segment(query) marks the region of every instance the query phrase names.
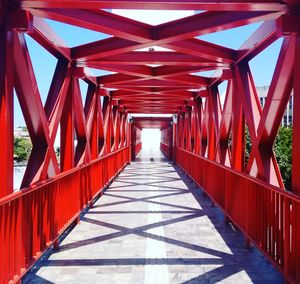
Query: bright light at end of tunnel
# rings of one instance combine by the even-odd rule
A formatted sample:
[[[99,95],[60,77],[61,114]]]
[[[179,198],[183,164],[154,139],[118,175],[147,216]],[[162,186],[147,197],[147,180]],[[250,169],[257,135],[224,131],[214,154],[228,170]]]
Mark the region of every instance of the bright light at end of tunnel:
[[[152,149],[155,150],[159,149],[160,145],[161,133],[160,129],[143,129],[142,132],[142,144],[143,150],[148,150]]]
[[[172,117],[172,114],[149,114],[137,113],[133,113],[131,114],[130,115],[130,116],[135,117],[151,117],[149,118],[154,117]]]

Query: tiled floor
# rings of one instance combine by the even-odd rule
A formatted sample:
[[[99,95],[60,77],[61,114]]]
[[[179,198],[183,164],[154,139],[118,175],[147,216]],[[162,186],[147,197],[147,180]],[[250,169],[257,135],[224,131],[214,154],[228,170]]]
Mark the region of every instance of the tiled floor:
[[[282,283],[281,276],[259,252],[255,249],[248,250],[244,248],[244,238],[231,225],[224,222],[224,217],[218,209],[211,207],[210,201],[202,195],[200,190],[183,175],[176,172],[171,164],[161,157],[161,153],[151,152],[140,154],[136,161],[129,166],[124,171],[96,203],[94,208],[89,210],[84,216],[81,221],[63,241],[58,251],[54,252],[45,260],[37,271],[26,277],[24,283],[151,283],[156,284],[169,283]],[[154,158],[154,162],[150,162],[150,157]]]

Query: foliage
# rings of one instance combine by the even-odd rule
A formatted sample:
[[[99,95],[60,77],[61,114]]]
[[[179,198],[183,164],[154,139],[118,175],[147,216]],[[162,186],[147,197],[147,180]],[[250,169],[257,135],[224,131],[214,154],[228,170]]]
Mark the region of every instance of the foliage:
[[[245,166],[246,168],[249,160],[249,159],[252,147],[252,143],[251,142],[249,130],[247,125],[245,125]]]
[[[280,170],[286,189],[287,189],[291,190],[291,186],[292,164],[292,128],[290,127],[281,127],[279,130],[273,147],[275,154]]]
[[[32,149],[32,145],[30,139],[26,138],[19,137],[15,137],[14,140],[14,159],[19,162],[19,161],[28,160],[30,153]]]
[[[55,148],[56,159],[57,157],[58,162],[60,162],[60,148],[61,147],[57,146]]]
[[[280,171],[283,179],[284,184],[286,189],[291,190],[291,185],[292,163],[292,127],[281,127],[279,130],[273,146],[274,153],[279,166]],[[252,145],[247,124],[245,130],[245,164],[247,165],[250,155]]]

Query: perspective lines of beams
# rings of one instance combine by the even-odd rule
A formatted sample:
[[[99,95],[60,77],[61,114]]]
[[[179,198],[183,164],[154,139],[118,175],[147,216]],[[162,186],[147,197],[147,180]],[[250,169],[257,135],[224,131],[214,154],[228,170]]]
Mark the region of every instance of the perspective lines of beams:
[[[217,1],[141,1],[98,1],[66,0],[62,1],[22,0],[21,5],[27,16],[32,18],[33,27],[29,34],[55,56],[72,63],[80,77],[98,87],[108,91],[102,94],[108,94],[120,109],[132,113],[176,113],[191,105],[194,98],[207,96],[207,89],[218,85],[231,76],[230,69],[237,63],[256,54],[264,48],[264,41],[275,41],[278,36],[274,30],[275,21],[287,12],[288,4],[283,1],[235,1],[225,0],[222,5]],[[109,38],[70,48],[66,46],[41,18],[49,19],[111,35]],[[114,8],[125,9],[156,9],[193,10],[198,12],[190,16],[154,26],[147,24],[112,13]],[[248,39],[239,50],[236,50],[201,40],[199,36],[250,24],[257,22],[264,22],[261,28]],[[96,77],[87,74],[85,67],[109,71],[110,75]],[[215,71],[213,77],[205,77],[200,74],[205,71]]]

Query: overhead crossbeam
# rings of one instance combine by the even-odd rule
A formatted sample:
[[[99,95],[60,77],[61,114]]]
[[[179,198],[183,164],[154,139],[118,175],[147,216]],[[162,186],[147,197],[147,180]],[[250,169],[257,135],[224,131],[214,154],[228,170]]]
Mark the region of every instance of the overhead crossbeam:
[[[229,0],[223,0],[221,5],[219,1],[211,0],[201,1],[203,0],[189,1],[180,1],[182,0],[169,1],[153,0],[127,1],[113,0],[107,1],[75,0],[49,1],[45,0],[22,0],[22,8],[71,8],[69,7],[80,9],[139,9],[162,10],[203,10],[226,11],[233,11],[237,10],[242,11],[287,11],[287,6],[286,2],[276,0],[272,1],[264,0],[266,1],[248,0],[237,1]]]

